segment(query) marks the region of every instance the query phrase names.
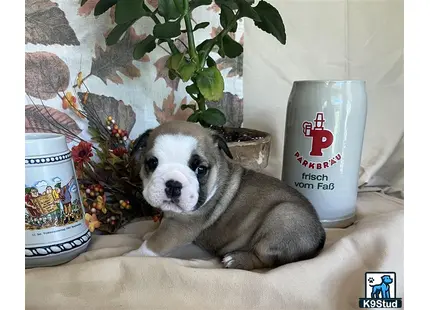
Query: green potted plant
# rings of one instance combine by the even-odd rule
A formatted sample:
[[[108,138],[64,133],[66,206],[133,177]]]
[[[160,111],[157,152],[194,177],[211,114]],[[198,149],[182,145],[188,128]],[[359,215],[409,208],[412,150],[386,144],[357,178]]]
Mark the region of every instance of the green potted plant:
[[[213,38],[208,38],[196,46],[193,31],[209,26],[209,22],[202,22],[192,26],[192,11],[200,6],[212,4],[212,0],[158,0],[158,8],[152,11],[146,4],[144,0],[100,0],[97,4],[94,11],[95,16],[103,14],[115,5],[115,25],[106,38],[106,45],[116,44],[127,30],[138,20],[142,18],[152,19],[155,24],[152,33],[135,45],[133,55],[134,59],[140,59],[146,54],[154,50],[157,45],[163,45],[170,50],[170,55],[166,63],[169,71],[169,78],[173,79],[178,78],[187,84],[186,91],[196,104],[181,105],[181,109],[192,109],[193,113],[189,116],[188,121],[200,123],[203,127],[209,127],[220,132],[227,139],[233,155],[237,161],[250,168],[259,170],[267,166],[271,140],[269,133],[243,128],[232,128],[224,127],[226,117],[220,109],[208,107],[207,103],[221,100],[224,93],[224,81],[223,77],[210,53],[215,51],[221,57],[235,58],[243,53],[243,46],[234,40],[229,34],[236,32],[238,19],[250,18],[258,28],[274,36],[284,46],[286,42],[285,28],[278,10],[266,1],[260,1],[255,5],[254,0],[214,0],[220,8],[220,23],[222,30]],[[175,46],[175,39],[183,33],[187,35],[186,51],[182,52]]]

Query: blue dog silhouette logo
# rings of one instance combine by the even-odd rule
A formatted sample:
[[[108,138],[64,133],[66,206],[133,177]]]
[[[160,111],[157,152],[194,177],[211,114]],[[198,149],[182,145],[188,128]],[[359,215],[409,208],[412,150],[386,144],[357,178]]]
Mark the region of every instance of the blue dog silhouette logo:
[[[387,299],[391,298],[390,291],[390,284],[394,283],[393,282],[393,279],[388,275],[383,275],[381,278],[381,283],[375,285],[369,284],[372,288],[371,294],[371,298],[380,298]],[[371,283],[373,282],[373,278],[369,278],[369,282]]]
[[[359,298],[359,307],[362,308],[384,309],[393,308],[402,308],[402,299],[396,297],[396,272],[367,272],[365,275],[365,298]]]

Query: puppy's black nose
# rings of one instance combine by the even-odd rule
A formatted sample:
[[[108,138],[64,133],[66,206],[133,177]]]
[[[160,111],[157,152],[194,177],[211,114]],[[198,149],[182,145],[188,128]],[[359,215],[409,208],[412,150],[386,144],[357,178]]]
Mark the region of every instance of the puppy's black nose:
[[[165,189],[166,196],[169,198],[177,198],[181,196],[181,193],[182,185],[180,182],[172,180],[170,180],[165,183],[166,188]]]

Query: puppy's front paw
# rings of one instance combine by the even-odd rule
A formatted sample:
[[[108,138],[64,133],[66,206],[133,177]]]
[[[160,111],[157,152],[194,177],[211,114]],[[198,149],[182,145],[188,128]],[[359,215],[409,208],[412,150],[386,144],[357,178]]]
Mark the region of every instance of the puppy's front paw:
[[[133,257],[146,257],[144,256],[154,257],[159,256],[158,254],[152,251],[147,247],[146,242],[148,241],[144,241],[140,248],[137,249],[127,253],[122,256]]]
[[[130,257],[139,257],[143,256],[139,250],[139,249],[135,250],[134,250],[126,253],[121,256]]]

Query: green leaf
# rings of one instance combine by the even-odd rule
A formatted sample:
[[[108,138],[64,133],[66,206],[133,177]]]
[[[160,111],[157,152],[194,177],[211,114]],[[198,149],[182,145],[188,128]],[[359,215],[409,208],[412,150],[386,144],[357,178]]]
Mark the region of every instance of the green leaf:
[[[235,0],[238,5],[240,16],[247,17],[259,22],[261,21],[261,19],[258,13],[251,5],[248,1],[244,0]]]
[[[114,166],[118,163],[119,163],[123,160],[121,158],[117,156],[112,153],[110,153],[110,158],[107,159],[107,162]]]
[[[127,29],[133,25],[133,23],[138,19],[135,19],[123,24],[119,24],[114,27],[110,32],[106,39],[106,44],[109,46],[116,44]]]
[[[199,121],[200,111],[196,111],[188,117],[187,121],[191,122],[195,122],[195,123]]]
[[[181,16],[181,11],[184,12],[183,11],[183,4],[182,0],[178,1],[178,5],[179,3],[181,6],[181,10],[180,12],[178,9],[176,5],[174,0],[158,0],[158,13],[167,20],[171,20],[176,19]]]
[[[212,40],[214,39],[207,39],[205,40],[196,47],[196,49],[198,52],[204,49],[205,49],[205,47],[210,45]]]
[[[163,43],[167,43],[169,42],[165,39],[158,39],[157,42],[158,46],[159,45]]]
[[[227,35],[223,37],[223,50],[226,56],[230,58],[234,58],[237,57],[242,54],[243,50],[243,49],[242,45],[233,39],[228,35]]]
[[[172,22],[168,22],[161,24],[156,24],[153,29],[153,35],[157,38],[166,39],[176,37],[180,35],[181,34],[180,25],[180,20]]]
[[[197,84],[192,84],[188,86],[185,87],[187,88],[185,88],[187,93],[191,95],[194,95],[199,93],[199,90],[197,86],[195,85]]]
[[[197,68],[197,65],[193,62],[186,62],[186,60],[180,68],[178,72],[182,80],[185,82],[189,81],[194,74]]]
[[[207,66],[209,67],[216,66],[216,62],[214,61],[212,57],[208,56],[207,61]]]
[[[185,110],[189,108],[193,110],[194,111],[196,111],[196,106],[193,104],[185,104],[181,105],[181,110]]]
[[[134,19],[138,19],[144,16],[150,16],[150,12],[145,10],[142,5],[144,0],[119,0],[115,8],[115,22],[118,24],[123,24],[128,22]]]
[[[82,6],[89,0],[81,0],[80,5],[81,6]]]
[[[229,8],[233,10],[237,10],[238,8],[237,2],[239,2],[239,0],[215,0],[215,3],[220,7],[222,6],[220,5],[225,5],[229,7]],[[256,1],[252,0],[245,0],[247,3],[251,5],[252,4]]]
[[[211,5],[212,1],[213,0],[191,0],[189,4],[189,9],[190,11],[193,10],[198,7],[204,5]]]
[[[194,27],[193,32],[199,29],[203,29],[207,27],[207,25],[208,27],[210,23],[208,22],[203,22],[198,24]]]
[[[235,0],[215,0],[215,4],[219,6],[219,7],[226,6],[230,8],[232,10],[237,10],[238,8],[237,4],[236,4]]]
[[[176,53],[178,54],[171,55],[168,59],[166,63],[167,66],[170,70],[177,71],[180,66],[181,62],[184,57],[184,54],[182,53]]]
[[[91,126],[88,126],[87,130],[91,137],[91,140],[95,141],[99,141],[100,139],[100,134],[98,130]]]
[[[170,80],[174,80],[178,77],[177,76],[174,71],[170,70],[168,72],[168,76]]]
[[[145,39],[136,44],[133,53],[133,58],[137,60],[142,58],[145,54],[149,53],[155,49],[156,47],[156,39],[152,35],[148,35]]]
[[[197,68],[196,64],[185,57],[185,54],[179,53],[177,54],[171,55],[167,61],[167,67],[171,70],[177,75],[185,82],[187,82],[194,74]]]
[[[192,32],[193,30],[193,32],[200,29],[203,29],[210,25],[210,23],[208,22],[203,22],[198,24],[193,28]],[[180,31],[183,33],[186,33],[187,31],[188,30],[184,29]]]
[[[228,6],[224,5],[222,5],[221,8],[220,19],[220,23],[223,28],[227,28],[230,24],[234,22],[234,24],[230,31],[234,33],[237,29],[237,21],[235,20],[236,18],[234,13]]]
[[[217,44],[219,48],[218,50],[218,54],[223,58],[225,57],[224,46],[224,41],[223,39],[225,38],[220,38],[220,40],[218,40]]]
[[[202,127],[206,128],[210,128],[211,126],[211,125],[204,121],[205,120],[199,119],[199,122]]]
[[[96,154],[98,158],[102,161],[105,161],[106,160],[106,156],[105,156],[104,152],[100,151],[102,150],[96,149]]]
[[[196,81],[197,86],[200,92],[204,97],[207,100],[213,101],[217,101],[222,98],[223,94],[224,86],[224,81],[222,76],[220,72],[216,66],[212,66],[214,67],[205,68],[197,74]]]
[[[219,110],[215,108],[209,108],[207,109],[201,113],[199,119],[211,125],[216,126],[223,126],[226,122],[226,118],[224,114]]]
[[[273,35],[281,44],[286,45],[286,38],[285,27],[282,18],[276,8],[270,4],[262,0],[258,4],[254,9],[257,12],[261,19],[261,22],[254,21],[255,25],[262,30],[268,33]]]
[[[100,0],[96,5],[94,11],[94,16],[98,16],[104,13],[110,8],[116,4],[117,4],[118,0]]]

